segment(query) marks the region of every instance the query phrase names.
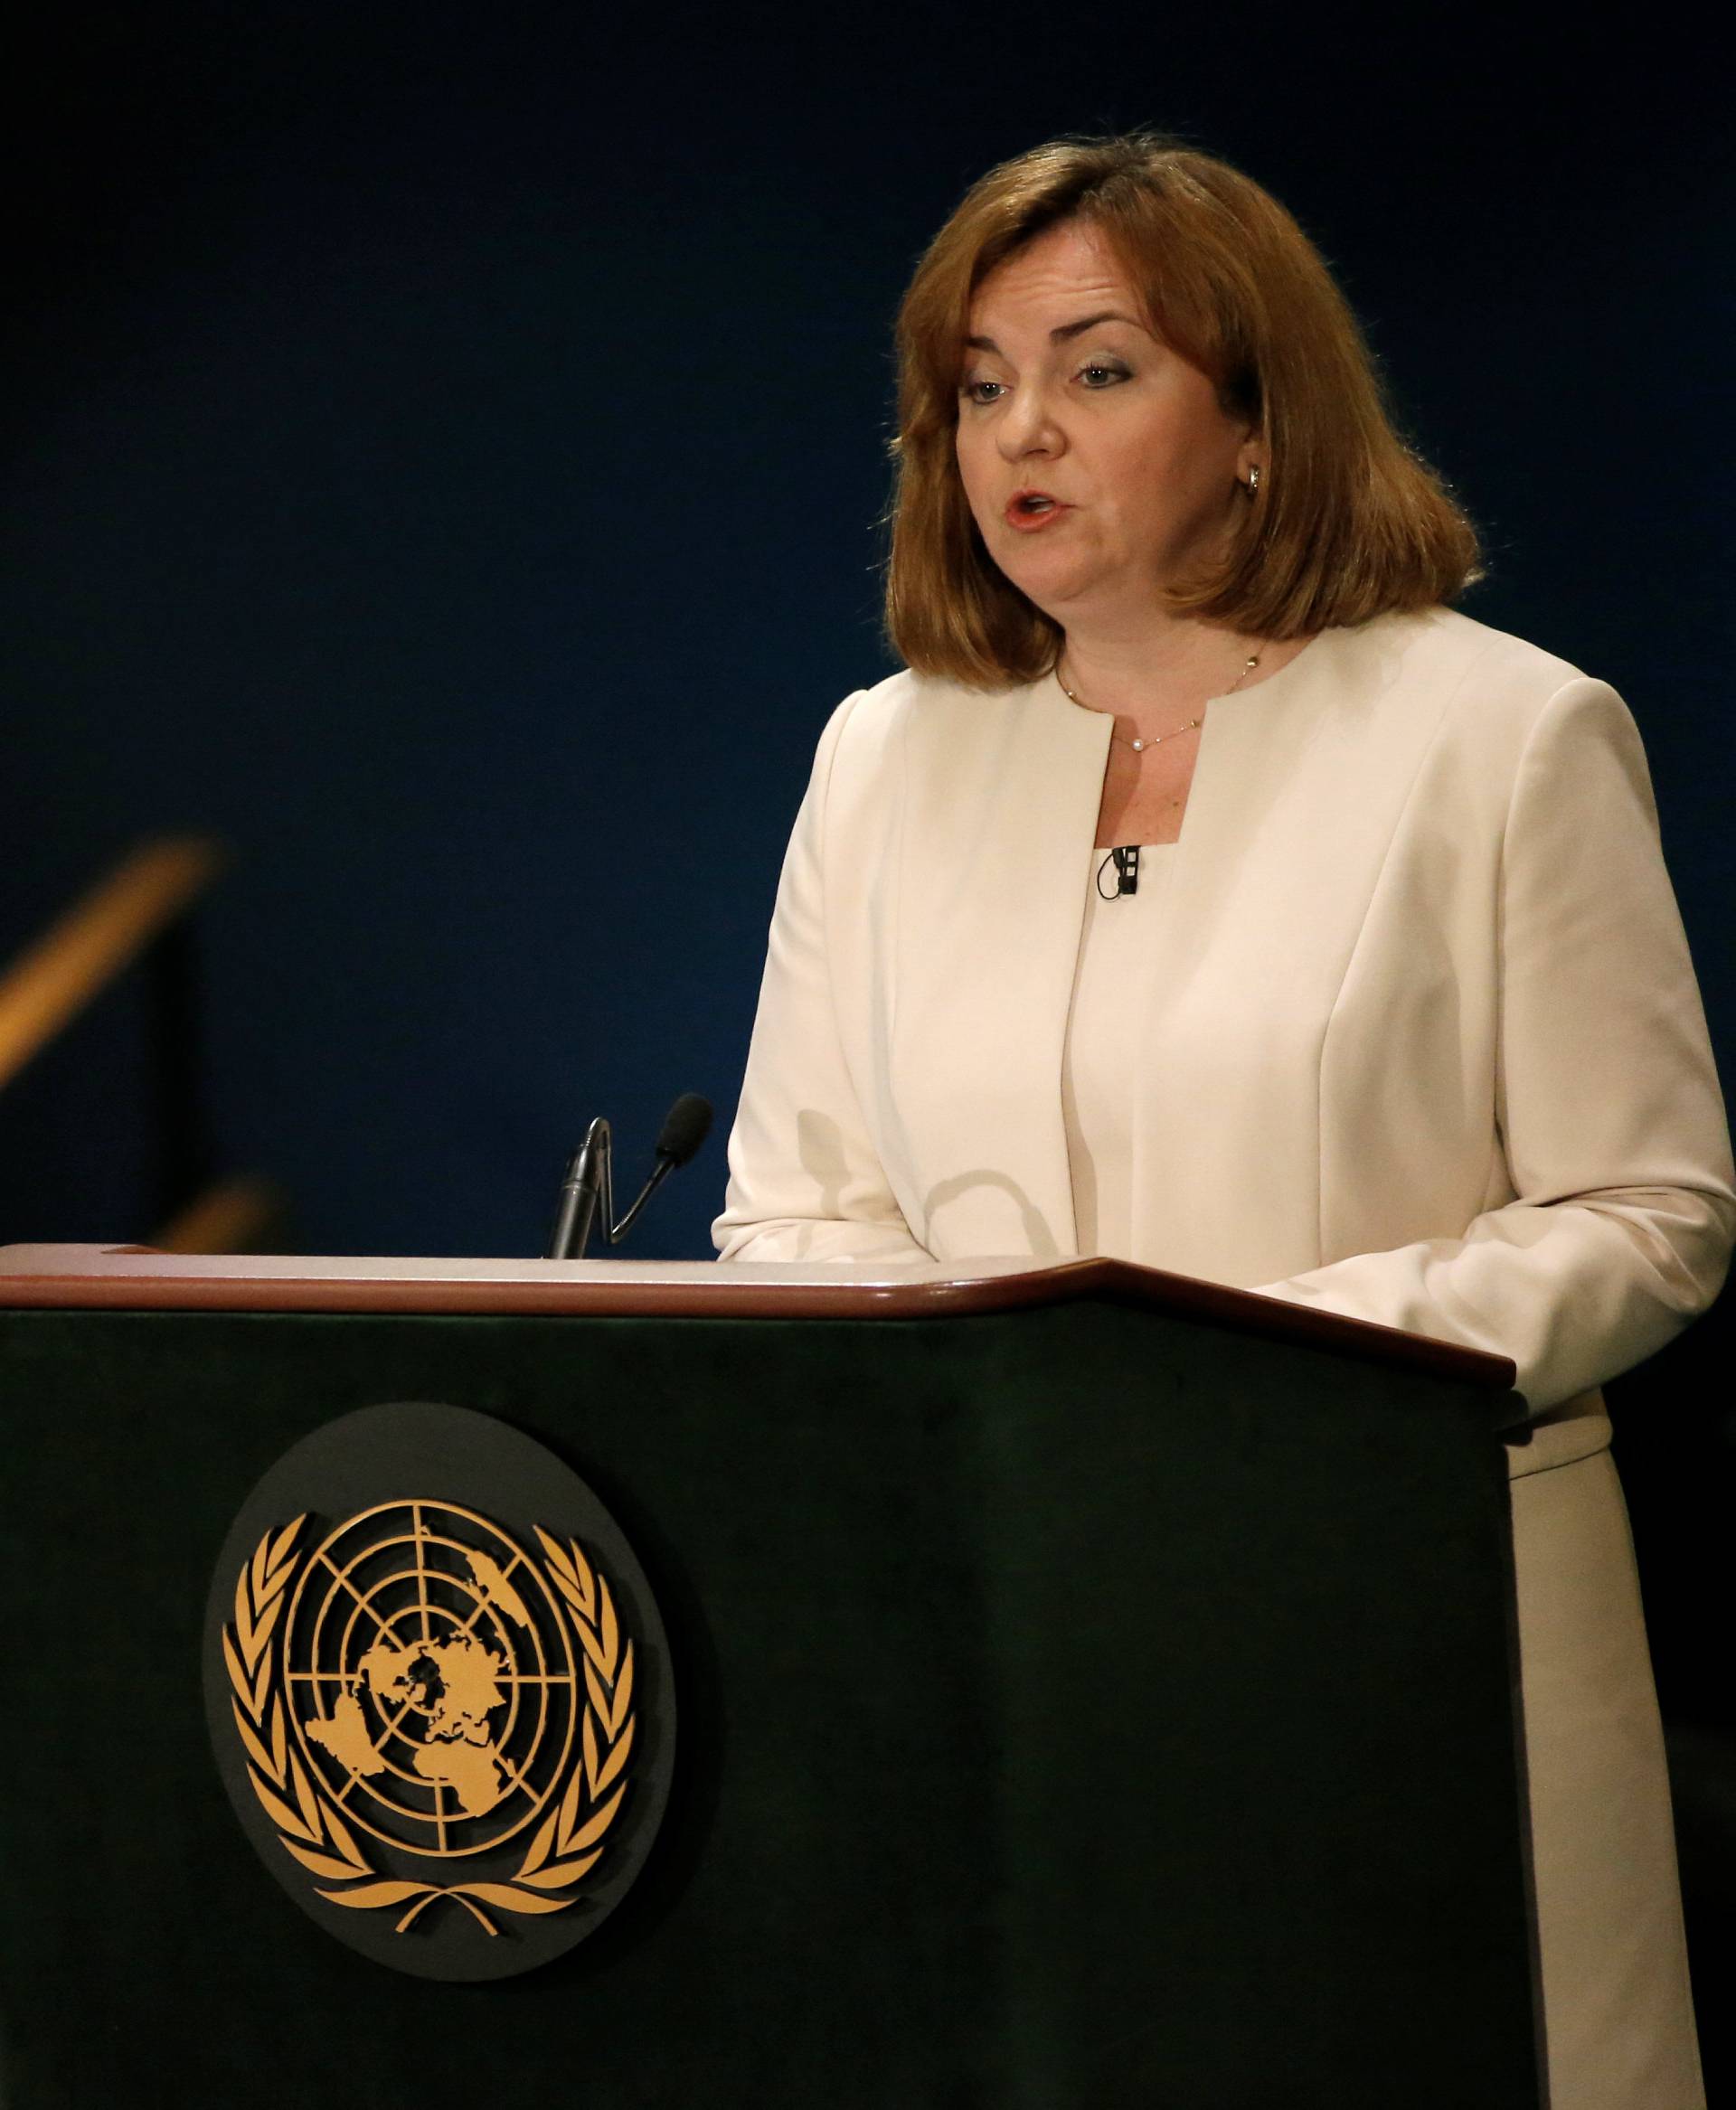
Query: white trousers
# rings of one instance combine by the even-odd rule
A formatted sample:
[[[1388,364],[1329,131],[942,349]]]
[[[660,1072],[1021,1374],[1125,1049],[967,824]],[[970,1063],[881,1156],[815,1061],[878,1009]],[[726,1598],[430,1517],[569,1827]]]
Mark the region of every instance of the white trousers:
[[[1626,1507],[1608,1449],[1575,1461],[1526,1473],[1523,1453],[1511,1486],[1524,1713],[1552,2110],[1704,2110],[1683,1927],[1665,1756]]]

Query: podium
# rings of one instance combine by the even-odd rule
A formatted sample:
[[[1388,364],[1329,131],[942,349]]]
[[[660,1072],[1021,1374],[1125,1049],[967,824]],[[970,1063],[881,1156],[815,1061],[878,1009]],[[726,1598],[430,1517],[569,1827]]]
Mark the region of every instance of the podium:
[[[1541,2093],[1505,1458],[1522,1409],[1498,1359],[1112,1261],[886,1270],[581,1263],[191,1258],[93,1247],[0,1250],[0,1537],[8,1782],[0,1808],[0,2097],[10,2110],[136,2104],[677,2106],[682,2110],[1534,2110]],[[680,1726],[665,1817],[638,1879],[597,1932],[540,1969],[484,1985],[433,1983],[359,1956],[288,1901],[241,1832],[218,1776],[200,1688],[207,1594],[232,1520],[287,1449],[352,1409],[409,1400],[474,1409],[535,1439],[592,1489],[629,1540],[660,1609]]]

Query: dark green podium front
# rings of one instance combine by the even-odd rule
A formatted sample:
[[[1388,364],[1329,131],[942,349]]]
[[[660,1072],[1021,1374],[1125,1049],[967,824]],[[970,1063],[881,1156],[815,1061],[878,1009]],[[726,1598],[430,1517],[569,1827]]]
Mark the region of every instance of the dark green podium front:
[[[309,1263],[226,1264],[15,1248],[0,1257],[7,1786],[0,1809],[0,2098],[9,2110],[135,2104],[705,2110],[1056,2110],[1084,2104],[1189,2110],[1503,2110],[1538,2102],[1503,1422],[1514,1408],[1495,1361],[1106,1262],[973,1282],[857,1288],[748,1270],[458,1269],[394,1283]],[[288,1446],[353,1408],[436,1400],[495,1416],[547,1446],[586,1480],[628,1536],[663,1612],[681,1718],[666,1820],[641,1879],[596,1935],[538,1973],[483,1986],[436,1984],[380,1967],[321,1932],[264,1873],[220,1788],[201,1700],[202,1621],[216,1555],[249,1491]]]

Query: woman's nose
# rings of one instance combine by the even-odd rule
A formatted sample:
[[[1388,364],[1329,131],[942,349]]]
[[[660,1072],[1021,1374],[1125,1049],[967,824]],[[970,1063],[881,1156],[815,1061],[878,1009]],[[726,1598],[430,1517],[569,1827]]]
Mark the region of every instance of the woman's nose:
[[[1050,456],[1061,451],[1065,443],[1044,391],[1034,387],[1015,391],[998,426],[997,438],[1004,457],[1011,461],[1033,455]]]

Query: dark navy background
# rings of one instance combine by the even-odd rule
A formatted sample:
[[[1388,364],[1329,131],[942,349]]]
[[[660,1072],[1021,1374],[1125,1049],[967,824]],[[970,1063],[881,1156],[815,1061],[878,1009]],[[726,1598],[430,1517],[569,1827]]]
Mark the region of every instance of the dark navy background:
[[[240,862],[202,918],[214,1110],[225,1155],[291,1190],[295,1243],[310,1251],[534,1252],[562,1157],[593,1111],[612,1115],[628,1174],[680,1088],[734,1103],[778,859],[818,728],[838,695],[888,671],[876,612],[892,312],[915,256],[972,175],[1053,131],[1157,122],[1239,161],[1290,203],[1335,265],[1390,371],[1404,415],[1486,528],[1495,575],[1467,606],[1618,683],[1647,735],[1679,886],[1721,1035],[1736,1031],[1722,904],[1730,874],[1723,438],[1713,395],[1728,353],[1707,279],[1731,204],[1694,76],[1674,52],[1380,14],[983,8],[827,25],[805,14],[182,5],[79,16],[14,75],[14,236],[4,367],[0,958],[138,834],[175,826],[218,832]],[[145,1235],[130,1001],[124,994],[0,1100],[0,1238]],[[721,1139],[660,1201],[638,1250],[700,1255],[722,1186]]]

